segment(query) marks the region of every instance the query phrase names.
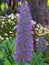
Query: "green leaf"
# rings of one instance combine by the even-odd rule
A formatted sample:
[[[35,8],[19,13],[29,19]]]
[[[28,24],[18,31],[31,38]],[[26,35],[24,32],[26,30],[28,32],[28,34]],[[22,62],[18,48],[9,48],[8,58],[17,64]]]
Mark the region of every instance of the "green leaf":
[[[11,63],[6,59],[5,58],[4,65],[11,65]]]
[[[3,65],[5,59],[4,56],[1,60],[0,58],[0,65]]]
[[[4,56],[2,52],[0,50],[0,59]]]

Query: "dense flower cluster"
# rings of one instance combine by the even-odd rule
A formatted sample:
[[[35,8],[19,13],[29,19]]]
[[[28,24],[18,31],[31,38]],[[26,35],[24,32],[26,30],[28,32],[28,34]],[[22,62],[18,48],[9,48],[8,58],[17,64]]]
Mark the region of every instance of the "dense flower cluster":
[[[2,42],[4,40],[15,38],[15,34],[16,36],[15,31],[17,26],[16,25],[17,21],[16,23],[16,18],[18,17],[17,13],[16,15],[12,13],[10,15],[6,16],[0,16],[0,42]]]
[[[41,36],[38,40],[36,44],[37,51],[39,52],[42,51],[40,52],[45,52],[47,48],[45,38],[44,40],[44,36]]]
[[[19,63],[22,62],[26,62],[30,60],[31,60],[32,56],[33,48],[33,42],[32,33],[33,35],[32,28],[32,22],[31,24],[32,17],[31,17],[29,8],[28,4],[24,3],[22,4],[18,7],[18,9],[20,13],[20,18],[19,18],[17,27],[16,38],[15,51],[14,59]]]
[[[33,23],[35,28],[34,29],[37,35],[40,36],[47,34],[49,34],[49,29],[48,28],[43,26],[39,23],[40,24],[35,24]]]

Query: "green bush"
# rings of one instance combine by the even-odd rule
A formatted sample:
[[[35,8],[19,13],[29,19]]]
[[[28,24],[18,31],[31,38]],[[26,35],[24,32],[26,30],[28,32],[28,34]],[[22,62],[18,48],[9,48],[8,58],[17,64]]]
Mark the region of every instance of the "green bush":
[[[14,46],[15,40],[13,39],[11,40],[7,40],[3,41],[0,45],[0,65],[4,65],[2,64],[7,65],[15,65],[15,62],[13,57],[14,55],[13,56],[14,52]]]
[[[45,61],[49,58],[44,57],[43,54],[44,53],[38,52],[34,52],[32,58],[32,59],[29,63],[32,65],[45,65]]]
[[[14,57],[14,49],[15,45],[14,47],[15,43],[15,39],[9,39],[11,40],[6,40],[1,43],[0,46],[0,65],[4,65],[2,64],[7,65],[18,65],[14,60],[13,55]],[[39,52],[33,52],[32,60],[28,62],[28,65],[44,65],[46,60],[49,59],[44,57],[43,58],[43,53]],[[23,63],[22,63],[19,65],[23,65]]]

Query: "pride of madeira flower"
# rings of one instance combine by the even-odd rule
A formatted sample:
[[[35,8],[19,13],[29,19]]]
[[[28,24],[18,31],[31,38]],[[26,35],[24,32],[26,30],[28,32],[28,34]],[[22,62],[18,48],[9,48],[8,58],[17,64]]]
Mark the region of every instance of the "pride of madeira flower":
[[[32,33],[33,35],[32,26],[32,22],[31,24],[32,17],[31,16],[29,7],[27,3],[25,2],[24,2],[18,6],[18,9],[20,13],[18,22],[17,26],[16,35],[16,39],[15,50],[14,59],[19,63],[24,62],[24,63],[31,60],[32,56],[33,48],[33,42]]]
[[[37,42],[36,43],[36,47],[38,52],[45,52],[47,48],[46,43],[47,45],[46,39],[45,41],[44,36],[40,36],[42,37],[39,37]]]

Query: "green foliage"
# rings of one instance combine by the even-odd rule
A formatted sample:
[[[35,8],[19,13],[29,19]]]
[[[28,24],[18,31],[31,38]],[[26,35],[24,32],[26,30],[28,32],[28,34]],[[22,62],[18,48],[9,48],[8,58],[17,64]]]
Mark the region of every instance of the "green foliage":
[[[49,10],[49,0],[47,0],[47,6]]]
[[[0,65],[3,65],[5,58],[1,58],[3,59],[0,59]]]
[[[14,55],[13,56],[14,52],[14,46],[15,40],[13,39],[9,40],[7,40],[3,41],[0,45],[0,65],[4,65],[2,64],[7,65],[15,65],[15,62],[13,57]]]
[[[4,65],[11,65],[9,61],[6,59],[5,58]]]
[[[45,65],[44,61],[45,62],[48,58],[44,58],[43,55],[43,53],[39,52],[34,52],[32,58],[33,59],[29,62],[30,64],[31,65]]]
[[[48,49],[45,53],[45,57],[49,57],[49,52]],[[45,61],[47,62],[48,63],[49,63],[49,59]]]
[[[0,65],[4,65],[2,64],[7,65],[18,65],[17,63],[15,62],[13,57],[14,55],[14,51],[15,39],[9,39],[11,40],[6,40],[1,43],[0,46]],[[32,60],[28,62],[28,65],[44,65],[44,62],[49,58],[44,58],[43,55],[43,53],[39,52],[40,53],[36,52],[33,52]],[[25,64],[22,63],[20,64],[19,65],[23,65]]]
[[[14,0],[14,2],[11,1],[11,3],[13,3],[13,5],[11,4],[11,6],[9,7],[10,4],[10,1],[9,4],[5,2],[7,0],[2,0],[0,1],[0,16],[3,16],[5,15],[8,14],[8,15],[12,13],[16,14],[17,10],[16,4],[14,2],[16,1]],[[5,8],[5,3],[7,4]],[[13,9],[13,5],[15,5]],[[7,13],[8,10],[8,13]],[[6,11],[5,10],[6,9]],[[12,7],[11,6],[12,6]]]
[[[45,53],[45,57],[49,57],[49,44],[47,47],[47,51]],[[45,62],[49,63],[49,59]]]
[[[5,12],[4,11],[0,11],[0,16],[4,16],[5,14]]]
[[[48,43],[49,45],[49,34],[46,34],[44,35],[45,39]]]

